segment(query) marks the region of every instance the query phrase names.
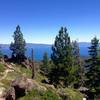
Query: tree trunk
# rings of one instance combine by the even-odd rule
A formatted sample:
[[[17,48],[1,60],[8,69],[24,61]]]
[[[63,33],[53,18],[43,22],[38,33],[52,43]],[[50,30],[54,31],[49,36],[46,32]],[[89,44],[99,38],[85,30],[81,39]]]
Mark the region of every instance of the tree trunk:
[[[32,79],[35,79],[35,72],[34,59],[34,52],[32,48]]]

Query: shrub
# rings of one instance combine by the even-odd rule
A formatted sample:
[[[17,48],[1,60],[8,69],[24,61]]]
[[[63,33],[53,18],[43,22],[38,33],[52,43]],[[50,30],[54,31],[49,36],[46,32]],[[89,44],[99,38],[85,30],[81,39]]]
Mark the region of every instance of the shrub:
[[[0,72],[4,72],[5,69],[3,64],[0,64]]]
[[[47,92],[37,91],[39,90],[34,90],[30,92],[24,97],[20,98],[20,100],[61,100],[59,96],[56,95],[56,94],[49,90]]]

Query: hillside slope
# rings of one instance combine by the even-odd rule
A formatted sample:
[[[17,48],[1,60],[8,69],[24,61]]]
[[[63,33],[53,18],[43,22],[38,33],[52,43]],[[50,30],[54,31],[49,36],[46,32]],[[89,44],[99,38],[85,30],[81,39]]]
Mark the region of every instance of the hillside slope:
[[[39,71],[38,71],[36,75],[36,79],[34,80],[31,79],[31,70],[25,68],[20,65],[11,63],[0,63],[0,100],[17,100],[15,99],[20,100],[82,100],[82,94],[78,91],[74,89],[68,88],[59,88],[57,89],[52,85],[47,84],[40,82],[44,79],[46,79],[46,77],[40,74]]]

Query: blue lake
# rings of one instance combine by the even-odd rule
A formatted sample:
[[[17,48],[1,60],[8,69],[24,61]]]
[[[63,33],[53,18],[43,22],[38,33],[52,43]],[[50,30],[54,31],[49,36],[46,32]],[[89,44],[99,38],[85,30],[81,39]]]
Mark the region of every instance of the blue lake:
[[[39,44],[27,44],[26,49],[27,47],[26,54],[28,57],[31,57],[31,51],[33,47],[34,53],[34,59],[37,60],[42,60],[44,53],[47,52],[49,56],[50,57],[52,50],[51,49],[51,45]],[[80,51],[81,56],[86,57],[88,56],[88,47],[91,45],[88,43],[79,43]],[[3,53],[9,56],[11,56],[11,52],[9,48],[9,45],[2,45],[1,47],[3,48],[1,49]]]

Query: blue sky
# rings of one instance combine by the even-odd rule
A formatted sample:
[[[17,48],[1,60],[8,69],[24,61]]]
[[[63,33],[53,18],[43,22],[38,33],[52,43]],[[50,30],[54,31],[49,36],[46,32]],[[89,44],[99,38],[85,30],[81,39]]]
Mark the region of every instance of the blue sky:
[[[31,43],[39,43],[52,44],[54,41],[55,36],[57,35],[59,30],[61,26],[66,26],[68,30],[71,40],[76,40],[76,39],[80,42],[89,42],[94,36],[98,36],[96,37],[100,38],[100,0],[0,0],[0,43],[9,43],[13,40],[12,36],[14,31],[15,31],[16,26],[19,24],[26,40],[26,42]]]

